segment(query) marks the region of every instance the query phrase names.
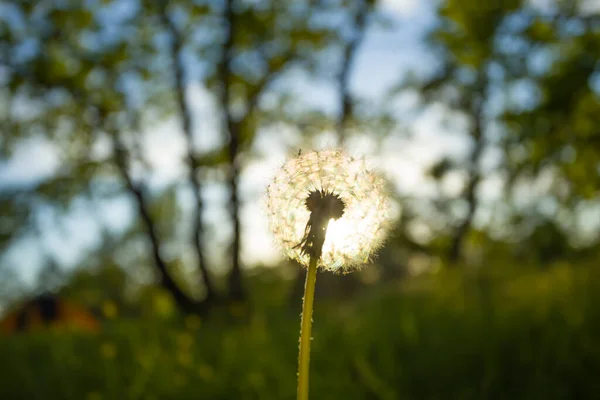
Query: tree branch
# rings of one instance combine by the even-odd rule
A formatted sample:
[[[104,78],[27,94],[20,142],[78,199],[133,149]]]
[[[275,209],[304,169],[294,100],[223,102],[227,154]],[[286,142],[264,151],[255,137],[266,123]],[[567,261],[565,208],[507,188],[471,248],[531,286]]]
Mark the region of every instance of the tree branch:
[[[357,51],[364,38],[367,17],[370,6],[367,1],[362,1],[354,15],[354,32],[352,38],[348,41],[344,43],[343,49],[342,64],[340,72],[338,76],[338,85],[340,92],[340,113],[336,125],[336,129],[340,146],[343,145],[346,137],[346,130],[348,122],[352,115],[352,99],[349,90],[349,83],[350,73],[356,58]]]
[[[151,245],[152,255],[155,264],[160,273],[160,282],[162,287],[171,293],[176,303],[183,312],[199,312],[201,304],[195,302],[191,299],[183,292],[172,278],[169,273],[167,265],[160,252],[160,244],[156,228],[149,211],[146,199],[141,188],[135,184],[129,172],[127,154],[125,147],[116,131],[111,131],[108,133],[112,136],[116,164],[123,179],[129,191],[135,199],[136,207],[144,225]]]
[[[204,256],[203,235],[203,221],[202,214],[204,207],[201,190],[201,184],[199,176],[199,171],[200,163],[194,151],[192,123],[192,112],[185,98],[185,67],[181,58],[181,51],[184,44],[181,35],[167,14],[167,0],[160,0],[160,17],[163,24],[171,36],[172,42],[170,50],[170,54],[173,64],[176,100],[187,147],[187,158],[189,169],[189,174],[188,179],[194,194],[195,206],[193,210],[193,236],[192,240],[195,250],[199,269],[202,275],[206,290],[206,300],[210,301],[217,296],[207,266],[206,260]]]
[[[279,65],[277,68],[270,68],[248,94],[248,109],[245,115],[251,115],[255,110],[258,105],[259,97],[264,91],[266,87],[270,85],[289,64],[296,53],[291,46],[281,57],[283,61]]]
[[[484,73],[480,72],[475,91],[470,101],[470,111],[473,116],[473,121],[474,125],[470,135],[474,141],[474,147],[470,155],[468,167],[469,171],[468,180],[464,195],[468,207],[467,214],[456,230],[450,246],[449,255],[450,265],[455,265],[459,260],[461,256],[463,243],[471,227],[477,207],[478,200],[476,195],[476,191],[482,178],[479,166],[485,146],[485,139],[483,135],[484,127],[483,114],[485,93],[485,80]]]
[[[226,0],[223,18],[226,24],[224,36],[225,40],[220,61],[217,66],[221,85],[220,99],[223,116],[225,132],[228,137],[228,153],[230,168],[228,182],[230,193],[229,207],[233,228],[233,236],[231,252],[232,266],[228,279],[229,295],[232,300],[240,301],[246,296],[242,283],[242,279],[240,258],[241,232],[239,211],[240,207],[238,193],[239,164],[238,157],[240,134],[240,123],[233,120],[229,107],[231,96],[230,90],[232,82],[231,62],[233,50],[233,44],[235,29],[235,17],[232,5],[232,0]]]
[[[228,283],[231,300],[241,300],[245,295],[242,283],[240,255],[241,235],[239,211],[240,207],[240,202],[238,194],[238,181],[240,169],[238,158],[240,147],[241,132],[244,119],[251,115],[257,108],[260,96],[268,85],[272,83],[289,64],[296,53],[292,46],[280,56],[281,61],[271,66],[265,74],[249,91],[247,95],[247,109],[243,117],[239,120],[234,120],[229,109],[231,98],[230,90],[233,79],[230,63],[232,59],[235,30],[235,15],[232,8],[232,0],[227,0],[224,15],[227,25],[221,60],[217,65],[221,86],[221,105],[226,133],[229,138],[228,147],[228,153],[230,168],[228,184],[230,189],[230,210],[233,227],[232,260],[232,267]]]

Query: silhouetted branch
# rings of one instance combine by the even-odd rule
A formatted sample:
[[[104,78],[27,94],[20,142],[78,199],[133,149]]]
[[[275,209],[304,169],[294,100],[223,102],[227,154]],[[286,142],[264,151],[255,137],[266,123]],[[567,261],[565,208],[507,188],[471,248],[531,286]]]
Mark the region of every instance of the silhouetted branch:
[[[260,96],[265,90],[289,64],[296,54],[293,46],[279,56],[279,61],[272,64],[267,60],[267,55],[263,55],[269,67],[264,76],[254,85],[249,88],[246,99],[247,108],[245,114],[240,118],[234,120],[229,108],[231,100],[231,94],[230,90],[233,82],[231,63],[233,52],[236,22],[236,18],[232,8],[232,0],[227,0],[223,17],[226,24],[224,36],[225,40],[220,61],[217,66],[221,87],[220,100],[223,116],[225,132],[228,137],[228,153],[230,168],[228,183],[230,191],[230,200],[229,205],[233,228],[233,236],[231,252],[232,260],[232,266],[228,281],[230,297],[234,300],[241,300],[245,297],[242,280],[240,254],[241,236],[240,219],[239,214],[240,204],[238,192],[238,181],[240,170],[238,155],[240,150],[242,130],[244,126],[244,119],[251,115],[257,108]]]
[[[351,39],[344,43],[342,51],[343,52],[341,69],[338,78],[338,86],[340,93],[340,113],[337,122],[337,132],[339,144],[343,145],[346,135],[347,124],[352,115],[352,99],[349,90],[349,82],[350,74],[356,58],[357,51],[364,37],[366,25],[366,21],[370,7],[368,1],[361,1],[354,15],[354,31]]]
[[[457,263],[460,258],[464,241],[472,225],[478,202],[476,191],[482,178],[479,166],[485,146],[483,113],[485,93],[485,78],[480,71],[478,82],[470,100],[470,111],[473,116],[473,127],[471,133],[471,137],[474,142],[474,146],[471,152],[468,164],[468,179],[464,197],[468,207],[467,214],[456,230],[450,246],[449,255],[450,266]]]
[[[199,312],[200,308],[200,303],[196,303],[183,292],[169,274],[167,264],[160,252],[160,244],[156,227],[152,219],[147,202],[141,187],[137,186],[129,173],[127,152],[117,132],[113,131],[108,133],[112,136],[116,164],[130,194],[134,197],[136,206],[138,213],[141,218],[147,233],[151,247],[153,261],[160,274],[160,284],[173,296],[174,300],[181,310],[185,312]]]
[[[193,215],[193,241],[199,268],[206,288],[206,300],[209,301],[216,297],[216,294],[204,255],[203,236],[203,221],[202,214],[204,207],[201,190],[201,184],[199,176],[199,170],[200,164],[194,150],[192,123],[192,112],[185,98],[185,68],[181,57],[181,53],[184,43],[181,35],[167,14],[167,1],[160,0],[160,17],[162,22],[170,34],[172,41],[170,49],[170,54],[173,64],[175,91],[178,110],[181,119],[182,129],[186,138],[187,152],[187,158],[189,170],[189,182],[194,194],[195,206],[192,211]]]
[[[229,295],[232,300],[242,300],[245,296],[242,280],[240,257],[241,231],[240,225],[238,188],[239,166],[238,156],[241,126],[239,122],[233,120],[229,107],[231,99],[232,72],[230,63],[232,58],[235,23],[235,17],[232,6],[232,0],[226,0],[224,13],[223,17],[226,25],[224,34],[225,40],[220,61],[217,66],[221,87],[220,98],[225,130],[228,137],[228,153],[230,168],[228,180],[230,195],[229,207],[233,228],[233,236],[231,252],[232,267],[228,279]]]
[[[258,105],[259,97],[264,91],[280,74],[290,63],[290,61],[295,57],[295,53],[294,49],[290,47],[281,57],[282,61],[277,68],[270,68],[260,80],[257,84],[252,87],[248,94],[248,107],[246,115],[251,115]]]

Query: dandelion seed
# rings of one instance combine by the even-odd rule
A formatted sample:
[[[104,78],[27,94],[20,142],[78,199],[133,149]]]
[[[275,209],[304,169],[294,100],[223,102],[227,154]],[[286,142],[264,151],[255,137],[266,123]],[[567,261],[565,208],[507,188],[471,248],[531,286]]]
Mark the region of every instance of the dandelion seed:
[[[317,151],[301,153],[285,163],[276,175],[272,184],[268,186],[266,202],[270,225],[277,243],[289,257],[307,266],[312,255],[320,257],[320,266],[324,269],[336,272],[349,272],[368,262],[383,243],[389,226],[388,201],[384,180],[368,169],[364,160],[351,157],[338,150]],[[324,220],[324,215],[331,217]]]

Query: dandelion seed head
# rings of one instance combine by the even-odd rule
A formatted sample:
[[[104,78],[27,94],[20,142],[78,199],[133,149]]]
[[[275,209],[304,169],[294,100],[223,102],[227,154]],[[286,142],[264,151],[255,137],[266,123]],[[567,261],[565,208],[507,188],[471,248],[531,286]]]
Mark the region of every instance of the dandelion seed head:
[[[343,210],[334,214],[337,218],[331,218],[328,223],[319,264],[325,270],[345,273],[359,268],[371,259],[384,242],[389,226],[389,200],[384,179],[367,168],[365,159],[352,158],[340,150],[309,151],[287,161],[276,174],[274,179],[267,189],[266,204],[270,227],[274,235],[276,243],[288,256],[306,266],[311,256],[298,245],[302,242],[310,216],[315,192],[327,193],[337,197],[343,202]]]

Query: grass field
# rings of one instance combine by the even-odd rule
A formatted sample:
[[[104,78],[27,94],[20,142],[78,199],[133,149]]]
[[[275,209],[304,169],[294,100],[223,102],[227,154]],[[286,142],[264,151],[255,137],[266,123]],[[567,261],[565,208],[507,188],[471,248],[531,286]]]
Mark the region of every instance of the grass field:
[[[321,399],[600,399],[600,274],[591,268],[558,266],[540,272],[502,273],[473,276],[445,273],[371,291],[350,302],[317,302],[316,306],[311,374],[311,398]],[[299,317],[285,306],[256,307],[253,314],[234,323],[223,318],[205,321],[192,317],[185,318],[116,319],[106,322],[100,334],[45,332],[0,338],[0,399],[88,399],[294,399]]]

